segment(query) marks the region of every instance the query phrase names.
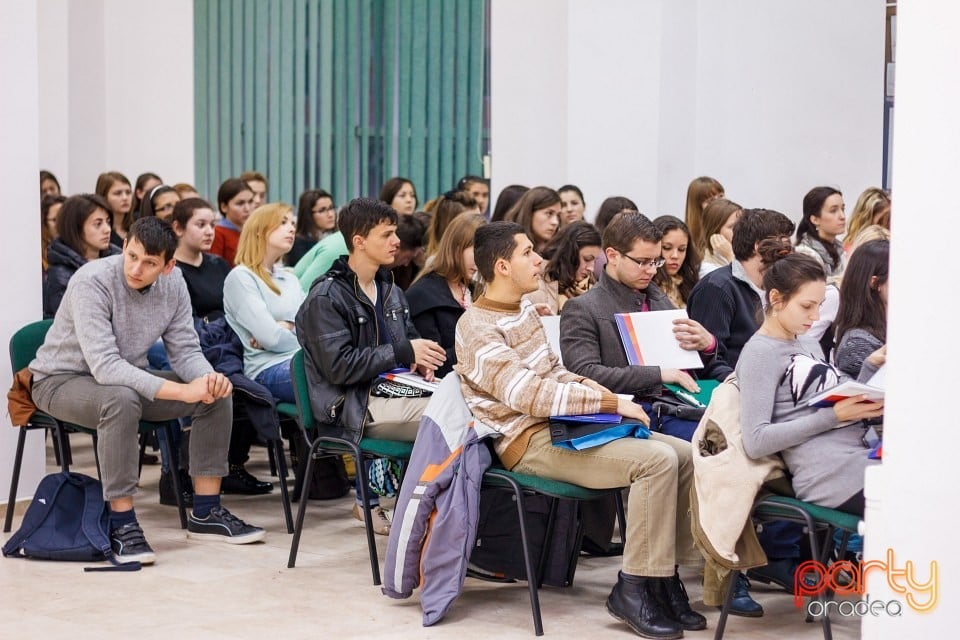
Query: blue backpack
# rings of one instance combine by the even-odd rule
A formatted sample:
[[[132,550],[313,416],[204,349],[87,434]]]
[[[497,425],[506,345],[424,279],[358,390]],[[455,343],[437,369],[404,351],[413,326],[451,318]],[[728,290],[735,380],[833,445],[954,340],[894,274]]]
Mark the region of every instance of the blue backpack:
[[[62,472],[48,475],[42,479],[17,531],[2,548],[4,557],[13,557],[82,562],[108,560],[115,566],[107,567],[85,568],[84,571],[104,571],[111,570],[134,571],[141,569],[139,562],[119,564],[113,556],[108,535],[109,523],[109,509],[102,496],[102,487],[99,481],[80,473]]]

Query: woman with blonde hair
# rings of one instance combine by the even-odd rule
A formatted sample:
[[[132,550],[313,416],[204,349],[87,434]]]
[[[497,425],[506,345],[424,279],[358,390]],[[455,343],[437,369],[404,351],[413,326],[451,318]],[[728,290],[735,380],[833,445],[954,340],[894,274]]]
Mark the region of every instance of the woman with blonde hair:
[[[288,268],[282,266],[281,259],[293,246],[295,234],[295,219],[292,207],[284,203],[271,203],[257,208],[245,222],[238,244],[235,267],[225,279],[223,304],[227,321],[240,338],[244,348],[244,375],[265,387],[280,401],[295,403],[289,363],[299,348],[294,323],[296,314],[305,296],[297,278]]]
[[[718,198],[709,203],[703,212],[701,232],[702,238],[696,238],[691,230],[691,240],[697,248],[702,256],[699,271],[700,278],[716,269],[731,263],[734,258],[732,245],[733,227],[742,214],[742,207],[738,204],[724,198]]]
[[[704,210],[711,201],[724,197],[725,193],[724,187],[715,179],[706,175],[693,179],[688,186],[684,221],[698,247],[704,246],[703,237],[702,221]]]
[[[432,259],[405,293],[410,308],[411,318],[422,338],[436,341],[446,351],[446,359],[443,366],[434,373],[438,378],[446,375],[457,361],[454,343],[457,322],[462,314],[472,303],[471,286],[476,270],[473,254],[474,236],[477,228],[486,223],[481,213],[465,213],[454,218],[447,228]]]
[[[891,201],[889,195],[880,188],[870,187],[861,193],[848,222],[844,242],[844,249],[848,254],[852,252],[852,241],[860,231],[869,226],[876,225],[889,229],[890,225]]]

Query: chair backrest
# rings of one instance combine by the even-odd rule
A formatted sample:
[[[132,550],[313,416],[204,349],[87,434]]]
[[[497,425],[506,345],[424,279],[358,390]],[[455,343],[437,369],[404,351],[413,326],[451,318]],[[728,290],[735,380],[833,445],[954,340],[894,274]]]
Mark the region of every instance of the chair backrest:
[[[291,371],[298,416],[301,426],[305,430],[310,430],[314,428],[314,418],[309,398],[309,387],[306,375],[305,366],[304,354],[303,350],[299,350],[293,357],[291,361]]]
[[[14,374],[28,365],[35,357],[38,350],[43,343],[47,333],[53,322],[50,318],[31,323],[23,327],[14,333],[10,340],[9,349],[12,368]]]

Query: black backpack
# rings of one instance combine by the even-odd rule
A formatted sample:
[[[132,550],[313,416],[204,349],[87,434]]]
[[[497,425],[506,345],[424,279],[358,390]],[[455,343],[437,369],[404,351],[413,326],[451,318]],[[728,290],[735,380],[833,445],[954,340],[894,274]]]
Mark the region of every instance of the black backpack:
[[[141,569],[139,562],[118,564],[113,555],[108,535],[109,523],[108,507],[102,496],[102,487],[99,481],[80,473],[62,472],[45,476],[41,481],[31,503],[27,509],[20,527],[1,549],[4,557],[12,557],[81,562],[108,560],[116,566],[85,568],[85,572],[111,570],[134,571]]]

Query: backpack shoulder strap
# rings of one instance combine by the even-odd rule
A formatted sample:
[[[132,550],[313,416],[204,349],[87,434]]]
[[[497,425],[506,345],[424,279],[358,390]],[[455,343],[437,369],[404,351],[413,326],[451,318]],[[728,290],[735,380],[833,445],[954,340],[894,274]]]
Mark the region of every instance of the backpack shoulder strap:
[[[59,472],[61,473],[50,474],[41,479],[33,498],[25,513],[20,527],[11,537],[2,548],[3,555],[7,557],[24,557],[21,552],[22,545],[42,525],[56,500],[59,493],[64,484],[69,481],[69,473]]]
[[[84,489],[84,504],[82,520],[82,529],[89,542],[103,553],[105,559],[111,562],[111,567],[85,567],[84,572],[121,571],[140,571],[141,563],[137,562],[122,564],[117,561],[112,552],[109,535],[104,529],[102,521],[102,516],[106,506],[103,497],[101,484],[89,477],[81,476]]]

